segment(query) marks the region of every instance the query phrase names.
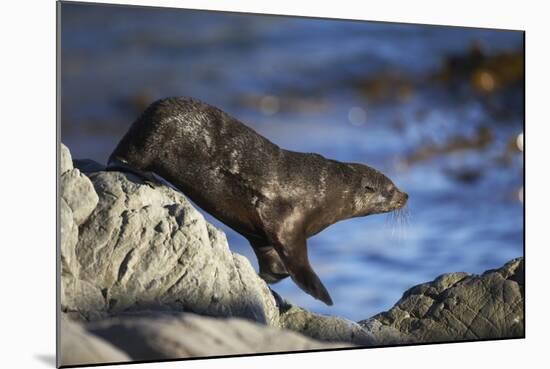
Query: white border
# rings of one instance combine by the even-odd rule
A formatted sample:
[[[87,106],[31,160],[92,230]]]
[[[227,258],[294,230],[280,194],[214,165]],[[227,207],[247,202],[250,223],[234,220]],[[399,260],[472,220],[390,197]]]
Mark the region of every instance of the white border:
[[[334,2],[283,0],[263,2],[249,0],[153,1],[130,0],[118,3],[326,17],[488,27],[526,30],[527,70],[527,132],[526,136],[527,172],[527,338],[522,340],[377,349],[147,364],[130,367],[137,368],[272,368],[309,366],[324,368],[346,365],[358,365],[372,367],[394,367],[398,365],[427,368],[513,367],[548,361],[543,348],[547,347],[548,326],[547,310],[550,305],[548,295],[548,235],[544,228],[548,226],[548,156],[548,78],[549,52],[544,2],[468,1],[365,1],[339,0]],[[0,358],[2,367],[52,367],[55,348],[55,103],[55,5],[52,0],[3,2],[0,29],[2,36],[2,112],[1,116],[2,204],[2,290],[1,316],[2,354]]]

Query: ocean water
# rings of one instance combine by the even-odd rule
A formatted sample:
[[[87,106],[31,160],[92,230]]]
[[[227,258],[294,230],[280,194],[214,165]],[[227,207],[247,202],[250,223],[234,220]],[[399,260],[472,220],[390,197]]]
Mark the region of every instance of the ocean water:
[[[104,163],[115,145],[142,110],[153,100],[168,96],[192,96],[222,108],[283,148],[306,152],[316,152],[336,160],[365,163],[381,170],[410,196],[405,216],[378,215],[341,221],[308,240],[311,263],[330,293],[336,305],[329,307],[302,292],[290,279],[271,286],[285,298],[312,311],[362,320],[391,307],[408,288],[449,272],[479,273],[523,254],[523,156],[516,142],[523,129],[523,85],[506,62],[499,64],[499,55],[521,55],[524,36],[519,32],[364,22],[342,21],[178,10],[63,4],[61,38],[62,92],[61,137],[75,158],[90,158]],[[205,213],[206,217],[226,232],[231,249],[247,256],[257,268],[254,254],[245,239]],[[482,50],[483,62],[478,61],[473,50]]]

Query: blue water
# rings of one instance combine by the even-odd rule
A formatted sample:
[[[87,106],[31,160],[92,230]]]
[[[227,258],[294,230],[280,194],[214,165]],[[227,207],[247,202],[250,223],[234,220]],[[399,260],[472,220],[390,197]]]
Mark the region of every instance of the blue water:
[[[454,93],[450,88],[432,83],[430,77],[440,69],[446,55],[466,53],[474,41],[489,55],[523,49],[522,34],[514,32],[365,22],[350,22],[177,10],[62,4],[62,140],[77,158],[92,158],[103,163],[131,123],[148,103],[158,98],[175,95],[194,96],[219,107],[243,121],[283,148],[320,154],[337,160],[367,163],[383,171],[410,196],[407,219],[379,215],[342,221],[308,240],[310,261],[332,295],[335,305],[329,308],[302,292],[288,279],[272,287],[286,298],[313,311],[344,316],[358,321],[392,306],[407,288],[445,273],[459,271],[479,273],[523,254],[523,204],[517,197],[522,184],[523,162],[521,152],[508,150],[523,127],[522,87],[505,117],[494,115],[482,96],[472,93]],[[442,143],[457,135],[472,137],[480,126],[489,127],[495,139],[486,149],[455,152],[407,165],[406,157],[429,142]],[[405,76],[414,88],[405,98],[374,99],[358,91],[356,82],[379,77],[387,73]],[[231,249],[245,255],[257,266],[255,257],[246,240],[206,214],[207,218],[227,233]],[[480,173],[476,181],[457,181],[449,172],[473,169]],[[353,118],[352,111],[359,112],[359,118]],[[510,152],[504,164],[501,159]]]

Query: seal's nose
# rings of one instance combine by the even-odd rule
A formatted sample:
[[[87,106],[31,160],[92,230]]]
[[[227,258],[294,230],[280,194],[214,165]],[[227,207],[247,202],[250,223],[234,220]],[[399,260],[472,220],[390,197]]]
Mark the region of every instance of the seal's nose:
[[[402,207],[407,203],[408,199],[408,194],[404,192],[397,190],[394,195],[393,197],[393,201],[396,206],[400,208],[401,207]]]
[[[409,197],[407,193],[403,192],[401,192],[401,197],[400,202],[403,206],[404,205],[407,203],[408,199],[408,197]]]

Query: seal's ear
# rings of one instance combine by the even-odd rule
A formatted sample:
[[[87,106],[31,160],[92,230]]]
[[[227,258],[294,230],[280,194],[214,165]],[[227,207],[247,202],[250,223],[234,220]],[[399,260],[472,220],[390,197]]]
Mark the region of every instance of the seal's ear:
[[[281,257],[292,279],[301,289],[315,298],[322,301],[329,306],[334,304],[327,290],[316,274],[313,270],[308,260],[307,253],[307,247],[305,239],[302,238],[290,244],[275,244],[275,249]]]

